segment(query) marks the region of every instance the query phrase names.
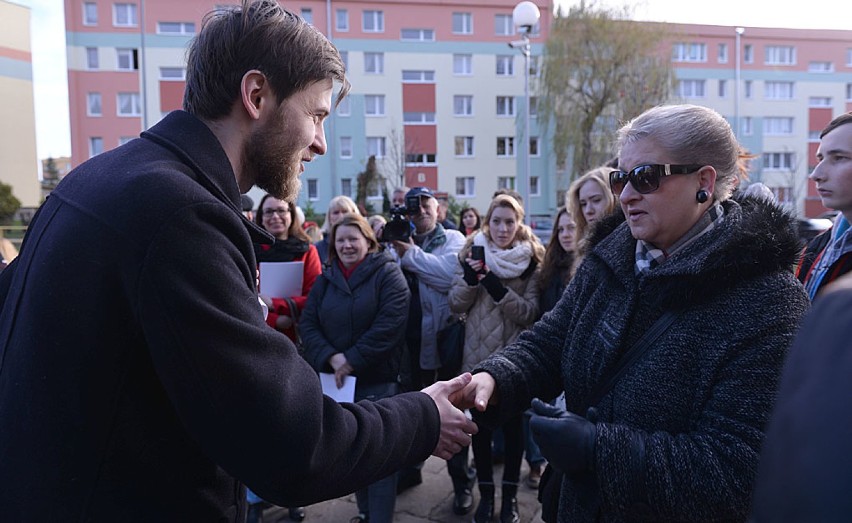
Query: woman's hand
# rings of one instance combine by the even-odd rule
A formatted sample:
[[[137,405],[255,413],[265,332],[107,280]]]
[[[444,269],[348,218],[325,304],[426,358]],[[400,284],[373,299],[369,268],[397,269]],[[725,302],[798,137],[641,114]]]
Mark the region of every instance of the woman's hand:
[[[335,353],[328,361],[334,370],[335,379],[336,385],[338,389],[342,388],[346,376],[350,375],[355,370],[348,362],[344,354],[340,353]]]
[[[289,316],[285,315],[279,315],[276,320],[276,329],[280,331],[286,330],[290,328],[294,325],[293,319]]]
[[[497,396],[495,393],[496,383],[493,377],[486,372],[480,372],[473,375],[471,381],[462,389],[451,394],[449,399],[458,409],[466,409],[475,408],[479,411],[484,412],[489,404],[497,404]]]

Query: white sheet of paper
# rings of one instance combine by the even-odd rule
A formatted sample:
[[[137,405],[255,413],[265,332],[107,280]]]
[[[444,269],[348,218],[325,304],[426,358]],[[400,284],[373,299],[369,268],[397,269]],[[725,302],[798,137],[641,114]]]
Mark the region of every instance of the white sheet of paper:
[[[300,261],[292,262],[260,262],[260,292],[270,297],[282,298],[302,295],[303,278],[304,270],[304,262]]]
[[[326,373],[319,373],[323,393],[338,402],[354,402],[355,388],[357,378],[354,376],[347,376],[344,380],[342,388],[338,389],[335,380],[334,374]]]

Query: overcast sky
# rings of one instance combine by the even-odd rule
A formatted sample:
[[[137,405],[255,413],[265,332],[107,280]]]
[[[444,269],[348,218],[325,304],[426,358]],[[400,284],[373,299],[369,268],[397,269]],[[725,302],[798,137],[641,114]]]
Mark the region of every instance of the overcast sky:
[[[825,29],[852,29],[852,3],[847,0],[796,2],[773,0],[714,0],[706,2],[693,2],[686,0],[641,0],[633,3],[634,19],[672,22],[751,27],[779,27]],[[70,142],[63,0],[11,0],[16,3],[31,7],[33,67],[38,157],[42,158],[70,155],[71,149]],[[625,4],[617,0],[597,0],[600,5],[617,6]],[[558,0],[557,5],[569,6],[578,4],[580,0]],[[285,0],[285,6],[298,3]]]

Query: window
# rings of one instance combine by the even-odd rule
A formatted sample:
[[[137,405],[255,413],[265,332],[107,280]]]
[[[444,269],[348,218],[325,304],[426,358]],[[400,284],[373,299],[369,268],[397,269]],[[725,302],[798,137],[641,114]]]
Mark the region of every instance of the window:
[[[753,85],[751,80],[748,80],[744,81],[744,97],[747,99],[751,99],[753,96],[753,88],[752,90]]]
[[[141,116],[141,106],[139,93],[117,93],[117,116],[129,116],[136,117]]]
[[[365,95],[365,116],[385,116],[385,95]]]
[[[89,137],[89,158],[93,157],[103,152],[103,137]]]
[[[707,62],[707,55],[706,44],[700,43],[677,43],[673,45],[672,61],[677,62]]]
[[[815,97],[809,97],[809,107],[831,107],[831,97],[813,96]]]
[[[349,15],[347,9],[337,9],[336,11],[335,18],[336,30],[343,32],[349,32]]]
[[[538,98],[535,96],[531,96],[529,100],[529,109],[531,118],[537,118],[538,114]]]
[[[753,63],[754,59],[753,47],[750,43],[743,46],[743,62],[749,64]]]
[[[367,137],[367,148],[368,156],[374,156],[377,158],[383,158],[386,153],[386,137]]]
[[[540,189],[539,176],[530,176],[529,181],[529,196],[540,196],[541,194]]]
[[[312,24],[313,24],[313,12],[311,8],[301,8],[301,13],[300,11],[301,16],[307,23]]]
[[[718,46],[718,63],[728,63],[728,49],[727,44],[721,42]]]
[[[771,153],[763,153],[763,168],[766,170],[792,170],[794,155],[792,152],[775,152]]]
[[[338,116],[351,116],[351,98],[348,96],[341,100],[336,110]]]
[[[776,199],[778,203],[785,204],[791,204],[795,203],[793,189],[793,187],[787,186],[783,186],[781,187],[774,187],[770,188]]]
[[[529,67],[530,68],[529,72],[530,76],[536,77],[540,76],[541,70],[540,64],[541,60],[541,56],[530,56]]]
[[[461,197],[475,197],[475,177],[456,177],[456,196]]]
[[[536,157],[540,156],[539,145],[539,136],[530,136],[529,141],[529,152],[528,150],[530,156]]]
[[[764,135],[789,135],[793,134],[793,117],[764,117]]]
[[[847,83],[846,86],[846,100],[848,101],[852,100],[852,83]]]
[[[792,100],[794,92],[793,82],[781,81],[767,81],[764,85],[764,97],[768,100]]]
[[[401,29],[401,40],[406,41],[434,41],[434,29]]]
[[[472,19],[472,14],[468,12],[456,12],[452,14],[452,32],[455,34],[473,34]]]
[[[122,136],[123,137],[119,137],[118,144],[119,146],[124,145],[134,139],[134,137]]]
[[[348,58],[348,51],[339,51],[340,56],[346,70],[348,71],[349,67]]]
[[[180,81],[185,80],[186,76],[186,69],[182,67],[159,67],[160,77],[159,75],[160,80],[171,81]]]
[[[515,157],[514,146],[514,137],[497,137],[497,143],[496,148],[498,157]]]
[[[846,51],[846,65],[852,67],[852,48],[848,48]]]
[[[496,74],[499,76],[514,76],[514,70],[513,66],[514,60],[514,56],[510,55],[496,55]]]
[[[454,116],[473,116],[473,106],[472,108],[473,99],[473,95],[454,95],[453,100],[453,112]]]
[[[351,158],[353,154],[352,147],[352,138],[349,136],[341,136],[339,139],[340,144],[339,147],[340,155],[339,153],[340,158]]]
[[[99,61],[98,48],[92,47],[86,47],[86,63],[87,69],[92,70],[99,69]]]
[[[406,155],[406,166],[432,165],[436,165],[436,154],[432,153],[410,153]]]
[[[101,93],[97,92],[91,92],[87,94],[87,116],[94,116],[98,117],[102,116],[102,100]]]
[[[195,24],[191,22],[157,22],[157,33],[165,35],[174,35],[178,36],[183,35],[191,35],[195,34]]]
[[[362,27],[364,32],[384,32],[384,20],[383,11],[373,10],[365,10],[363,13],[363,22]]]
[[[514,97],[510,96],[498,96],[496,99],[496,112],[497,116],[515,116],[515,101]]]
[[[456,136],[454,140],[454,153],[456,157],[474,157],[474,136]]]
[[[434,83],[435,79],[434,71],[422,70],[402,70],[402,79],[403,83]]]
[[[318,180],[315,178],[308,178],[307,181],[307,196],[310,201],[315,201],[319,200],[319,195]]]
[[[497,181],[497,185],[498,189],[503,189],[514,190],[516,185],[516,181],[515,177],[498,177]]]
[[[382,189],[382,185],[377,179],[369,183],[366,189],[366,195],[367,199],[376,200],[380,200],[383,198]]]
[[[384,74],[384,53],[376,52],[364,52],[364,69],[366,74]]]
[[[829,73],[834,72],[833,63],[829,61],[811,61],[808,68],[809,72],[818,73]]]
[[[435,112],[403,112],[403,122],[408,125],[425,124],[435,124]]]
[[[705,80],[679,80],[677,88],[677,96],[684,98],[701,98],[705,97]]]
[[[93,2],[83,2],[83,25],[91,26],[97,25],[98,21],[97,4]]]
[[[120,3],[113,4],[113,25],[117,27],[133,27],[137,26],[137,8],[136,4]]]
[[[795,47],[791,46],[765,46],[765,65],[794,65],[796,62],[796,58]]]
[[[472,75],[472,55],[468,54],[453,54],[453,73],[456,75]]]
[[[120,48],[116,49],[117,55],[117,69],[125,71],[138,70],[138,57],[136,49],[125,49]]]
[[[510,36],[515,34],[513,21],[511,15],[501,14],[497,14],[495,17],[495,35],[500,36]]]
[[[341,194],[352,197],[353,193],[353,184],[351,178],[341,178]]]
[[[808,132],[808,141],[813,142],[819,142],[820,140],[819,135],[821,134],[821,130],[813,130]]]
[[[750,117],[743,117],[741,124],[741,130],[743,135],[752,135],[753,131],[752,118]]]
[[[727,80],[719,80],[718,83],[718,94],[719,98],[726,98],[727,96]]]

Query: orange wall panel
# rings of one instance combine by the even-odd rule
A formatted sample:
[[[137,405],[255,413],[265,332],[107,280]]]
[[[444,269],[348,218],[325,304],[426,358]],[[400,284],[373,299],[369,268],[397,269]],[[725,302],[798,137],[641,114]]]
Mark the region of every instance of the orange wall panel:
[[[159,81],[160,99],[160,111],[164,113],[183,108],[182,105],[186,82],[182,81]]]
[[[437,167],[433,166],[414,166],[405,168],[405,175],[406,185],[409,187],[426,186],[433,190],[436,190],[438,185],[438,178]]]
[[[415,153],[437,153],[436,136],[436,125],[407,125],[403,127],[407,152]]]
[[[436,104],[435,100],[436,96],[435,87],[435,83],[427,84],[407,83],[402,85],[403,103],[403,112],[436,112]]]

